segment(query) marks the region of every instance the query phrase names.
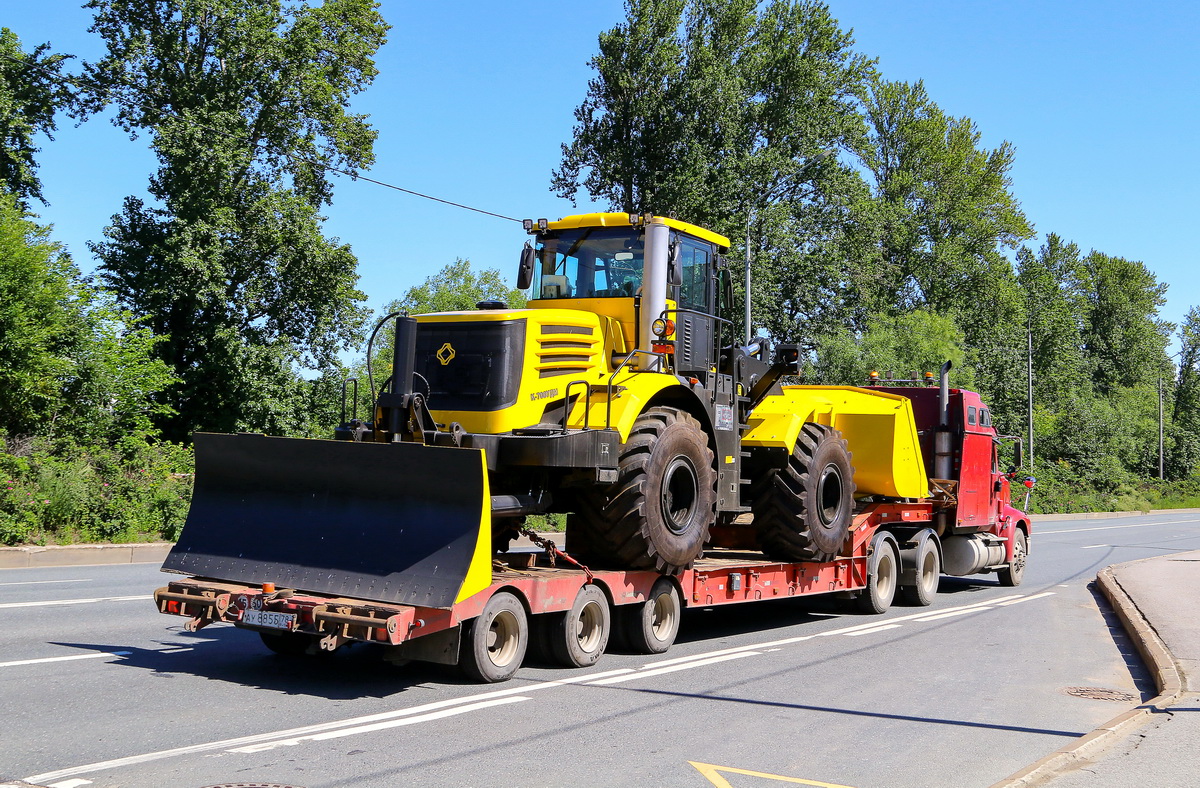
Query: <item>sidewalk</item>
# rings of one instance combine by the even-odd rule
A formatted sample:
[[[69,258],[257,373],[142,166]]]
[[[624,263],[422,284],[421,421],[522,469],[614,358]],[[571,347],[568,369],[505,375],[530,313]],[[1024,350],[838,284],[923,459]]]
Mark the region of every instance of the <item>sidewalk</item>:
[[[1142,656],[1160,691],[1158,696],[1110,721],[1100,728],[999,783],[991,788],[1125,788],[1136,785],[1153,785],[1157,788],[1191,788],[1200,783],[1197,773],[1197,744],[1200,740],[1200,550],[1110,566],[1099,573],[1097,580]]]

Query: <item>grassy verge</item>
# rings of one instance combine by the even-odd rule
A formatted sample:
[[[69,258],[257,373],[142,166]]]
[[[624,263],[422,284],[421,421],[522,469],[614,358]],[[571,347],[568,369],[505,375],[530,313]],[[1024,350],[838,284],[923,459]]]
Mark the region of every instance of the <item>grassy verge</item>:
[[[116,448],[51,443],[40,439],[0,439],[0,545],[41,545],[104,542],[126,543],[175,539],[183,525],[192,493],[192,451],[188,448],[162,443]]]

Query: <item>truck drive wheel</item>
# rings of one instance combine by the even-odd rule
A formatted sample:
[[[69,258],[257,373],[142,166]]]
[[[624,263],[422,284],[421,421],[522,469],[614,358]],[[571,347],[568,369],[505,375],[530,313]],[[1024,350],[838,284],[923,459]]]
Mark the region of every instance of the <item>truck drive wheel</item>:
[[[679,592],[674,583],[666,578],[659,578],[653,585],[646,601],[637,605],[631,605],[620,608],[624,640],[631,651],[641,654],[656,654],[666,652],[673,643],[678,633],[682,608]]]
[[[1028,556],[1028,541],[1024,531],[1018,528],[1014,533],[1013,559],[1011,564],[998,572],[999,581],[1001,586],[1014,587],[1021,584]]]
[[[522,664],[528,644],[529,636],[528,619],[523,605],[513,594],[501,590],[490,598],[480,615],[466,624],[461,642],[460,665],[466,675],[478,681],[493,683],[504,681],[512,677]]]
[[[702,427],[692,416],[675,408],[655,407],[642,414],[635,423],[628,440],[621,448],[617,482],[581,495],[576,511],[568,523],[568,530],[583,530],[582,539],[573,540],[595,558],[627,568],[653,568],[662,573],[677,574],[688,568],[702,551],[715,515],[716,483],[713,455]]]
[[[604,652],[610,637],[612,613],[607,598],[602,590],[593,584],[581,588],[570,611],[554,616],[547,624],[550,649],[556,662],[568,667],[586,667],[596,663]]]
[[[754,521],[763,550],[768,556],[786,561],[826,561],[836,557],[844,542],[853,516],[853,497],[855,490],[850,452],[840,432],[827,426],[807,422],[802,429],[786,468],[770,470],[755,482],[752,501]]]
[[[869,573],[867,586],[855,600],[856,606],[860,612],[868,614],[880,614],[885,612],[891,607],[897,588],[899,577],[899,562],[895,541],[885,532],[880,532],[872,539],[871,550],[873,571]]]
[[[906,576],[909,569],[915,574],[914,583],[910,585],[902,585],[900,589],[903,598],[908,604],[916,606],[929,606],[933,601],[939,586],[941,570],[941,561],[935,537],[931,536],[920,540],[915,548],[904,550],[902,564],[911,560],[911,566],[904,566]]]

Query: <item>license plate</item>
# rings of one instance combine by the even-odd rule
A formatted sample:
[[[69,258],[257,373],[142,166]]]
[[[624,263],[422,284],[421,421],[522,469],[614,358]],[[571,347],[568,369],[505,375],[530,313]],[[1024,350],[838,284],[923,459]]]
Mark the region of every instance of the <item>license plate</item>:
[[[243,613],[241,620],[243,624],[269,628],[290,630],[294,629],[297,616],[293,614],[284,613],[272,611],[247,609]]]

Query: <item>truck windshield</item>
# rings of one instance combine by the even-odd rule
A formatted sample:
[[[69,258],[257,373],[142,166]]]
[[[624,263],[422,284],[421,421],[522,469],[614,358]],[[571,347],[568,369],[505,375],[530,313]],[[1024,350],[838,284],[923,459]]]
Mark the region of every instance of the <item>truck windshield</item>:
[[[538,239],[538,266],[533,284],[532,298],[552,299],[564,298],[632,297],[639,294],[643,276],[644,233],[631,227],[603,228],[592,227],[566,230],[540,235]]]

